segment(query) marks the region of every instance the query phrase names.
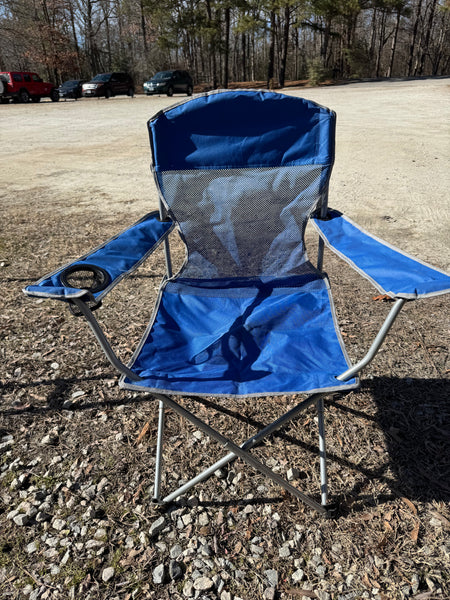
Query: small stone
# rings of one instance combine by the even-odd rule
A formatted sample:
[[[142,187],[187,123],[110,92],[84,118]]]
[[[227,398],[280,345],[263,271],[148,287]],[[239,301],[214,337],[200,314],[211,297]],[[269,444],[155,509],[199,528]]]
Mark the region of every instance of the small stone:
[[[109,483],[108,479],[105,477],[103,477],[100,481],[97,486],[97,491],[98,493],[102,492]]]
[[[252,554],[261,556],[264,552],[264,548],[255,544],[251,544],[250,546],[250,550]]]
[[[164,563],[161,563],[154,569],[152,575],[154,585],[155,584],[163,584],[166,580],[167,575],[166,570]]]
[[[115,573],[115,571],[113,567],[108,567],[104,569],[103,570],[102,575],[102,579],[105,583],[109,581],[114,577]]]
[[[181,517],[182,521],[184,526],[187,526],[191,524],[192,522],[192,517],[190,513],[187,513]]]
[[[196,579],[194,583],[194,589],[197,591],[207,591],[213,588],[214,583],[213,582],[210,578],[205,576],[201,576]]]
[[[282,558],[289,558],[291,554],[290,550],[288,546],[282,546],[279,550],[279,557]]]
[[[92,500],[95,498],[97,491],[97,487],[96,485],[92,485],[87,487],[87,488],[83,490],[82,495],[86,500]]]
[[[231,600],[232,597],[231,596],[230,592],[223,590],[220,596],[220,600]]]
[[[320,565],[316,567],[316,574],[322,579],[324,579],[326,574],[326,568],[324,565]]]
[[[198,518],[198,522],[199,526],[203,527],[208,525],[209,523],[209,517],[207,513],[205,512],[204,512],[200,514]]]
[[[184,584],[183,589],[183,595],[188,598],[194,596],[194,589],[193,582],[189,580]]]
[[[20,511],[16,509],[15,509],[11,511],[7,514],[7,520],[14,520],[14,518],[18,515]]]
[[[300,475],[300,471],[298,469],[294,468],[290,468],[287,472],[287,477],[288,481],[293,481],[298,479]]]
[[[53,521],[52,526],[55,529],[59,531],[62,531],[66,525],[66,521],[57,518]]]
[[[203,556],[212,556],[213,552],[213,551],[210,545],[208,544],[202,544],[200,548],[200,554]]]
[[[38,509],[36,507],[32,506],[26,511],[26,515],[31,518],[36,517],[34,516],[38,513]]]
[[[36,522],[44,522],[50,520],[50,518],[51,518],[49,514],[43,511],[38,511],[38,512],[35,517]]]
[[[147,546],[148,544],[148,538],[144,531],[139,534],[139,541],[142,546]]]
[[[30,519],[28,515],[24,514],[17,514],[13,519],[14,522],[19,526],[24,526],[28,523]]]
[[[297,569],[292,575],[292,579],[294,582],[295,583],[299,583],[304,577],[304,571],[301,569]]]
[[[7,440],[0,443],[0,453],[5,452],[11,447],[14,443],[13,439],[7,439]]]
[[[273,600],[275,599],[276,589],[272,587],[268,587],[270,588],[266,588],[263,593],[263,600]]]
[[[149,530],[149,534],[151,537],[155,536],[161,532],[165,527],[166,526],[166,522],[165,518],[162,516],[152,523]]]
[[[53,445],[57,444],[58,438],[58,433],[55,431],[50,431],[49,433],[42,438],[40,444],[44,446]]]
[[[270,586],[271,587],[276,588],[278,584],[278,573],[277,571],[273,569],[269,569],[269,570],[264,571],[264,573]]]
[[[182,578],[183,574],[183,569],[180,563],[175,560],[171,560],[169,564],[169,576],[172,581],[176,581]]]
[[[38,545],[36,541],[34,541],[26,545],[26,550],[28,554],[31,554],[37,551],[38,549]]]
[[[170,558],[175,559],[179,557],[182,553],[183,551],[181,545],[177,544],[171,548],[169,553],[170,557]]]

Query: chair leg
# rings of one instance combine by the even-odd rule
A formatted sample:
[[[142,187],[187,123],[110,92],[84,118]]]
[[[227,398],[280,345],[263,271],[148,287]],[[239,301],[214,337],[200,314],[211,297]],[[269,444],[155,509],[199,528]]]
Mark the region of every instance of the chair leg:
[[[317,402],[318,421],[319,437],[319,445],[320,467],[321,502],[323,506],[326,506],[328,501],[328,486],[327,475],[326,452],[325,434],[324,413],[324,401],[322,396]]]
[[[160,399],[159,404],[159,412],[158,429],[157,436],[156,459],[155,470],[154,491],[153,498],[155,502],[159,502],[160,500],[161,479],[162,467],[162,457],[164,437],[165,412],[165,408],[164,404]]]

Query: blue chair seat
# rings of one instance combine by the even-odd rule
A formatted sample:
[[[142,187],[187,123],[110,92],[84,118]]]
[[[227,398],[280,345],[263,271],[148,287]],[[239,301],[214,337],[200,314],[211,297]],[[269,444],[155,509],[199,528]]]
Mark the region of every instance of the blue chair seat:
[[[177,280],[168,282],[161,293],[157,312],[130,367],[142,379],[134,383],[123,377],[121,386],[178,394],[255,396],[348,389],[358,386],[356,378],[346,382],[336,381],[336,376],[346,370],[349,365],[336,325],[330,300],[327,280],[318,274],[279,279],[259,280]]]

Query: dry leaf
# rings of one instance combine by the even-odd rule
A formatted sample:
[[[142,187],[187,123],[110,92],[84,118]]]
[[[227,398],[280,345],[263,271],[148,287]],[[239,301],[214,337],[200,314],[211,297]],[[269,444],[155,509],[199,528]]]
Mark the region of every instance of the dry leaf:
[[[413,542],[416,543],[417,543],[420,526],[420,524],[421,523],[417,522],[412,531],[410,535]]]
[[[415,506],[408,498],[404,497],[401,498],[401,499],[410,509],[413,513],[415,515],[417,515],[417,510]]]
[[[150,423],[151,422],[147,421],[141,431],[136,441],[136,444],[139,444],[142,440],[145,435],[146,435],[150,428]]]
[[[392,299],[389,295],[383,294],[379,295],[372,298],[372,300],[377,301],[381,301],[385,302],[393,300]]]

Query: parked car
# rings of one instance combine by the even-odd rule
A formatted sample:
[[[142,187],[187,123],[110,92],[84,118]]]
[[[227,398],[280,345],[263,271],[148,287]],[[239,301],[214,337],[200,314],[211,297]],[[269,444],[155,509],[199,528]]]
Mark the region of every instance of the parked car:
[[[88,82],[82,85],[82,95],[85,97],[96,97],[103,96],[106,98],[121,94],[125,94],[132,97],[134,96],[134,83],[132,77],[126,73],[114,72],[112,73],[106,73],[98,74]]]
[[[4,88],[1,97],[1,102],[8,102],[11,98],[17,102],[27,102],[31,99],[32,102],[38,102],[44,97],[49,97],[54,102],[59,101],[59,94],[56,86],[51,83],[45,82],[35,72],[27,72],[9,71],[7,72],[0,72],[0,77]]]
[[[191,76],[187,71],[177,70],[170,70],[156,73],[150,80],[144,82],[143,86],[144,90],[147,95],[160,94],[167,94],[167,96],[171,96],[175,93],[185,93],[189,96],[191,96],[193,92],[193,82]]]
[[[5,76],[0,75],[0,98],[1,100],[6,89],[7,81],[7,80]]]
[[[75,99],[81,98],[82,94],[82,86],[85,82],[85,80],[66,80],[58,89],[60,98],[71,98]]]

